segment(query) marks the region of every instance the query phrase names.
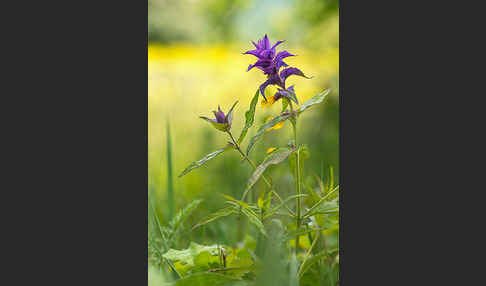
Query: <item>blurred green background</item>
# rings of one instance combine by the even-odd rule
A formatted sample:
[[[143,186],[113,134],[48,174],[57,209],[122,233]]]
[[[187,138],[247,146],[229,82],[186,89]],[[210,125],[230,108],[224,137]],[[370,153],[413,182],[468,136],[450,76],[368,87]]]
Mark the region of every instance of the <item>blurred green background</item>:
[[[328,166],[334,166],[335,181],[339,182],[339,111],[338,103],[339,35],[338,1],[314,0],[265,0],[261,1],[221,0],[148,0],[149,5],[148,108],[148,162],[149,190],[155,194],[159,207],[161,220],[167,221],[169,212],[167,205],[168,172],[167,163],[167,124],[171,129],[173,179],[175,206],[176,211],[195,199],[204,198],[202,206],[196,211],[192,223],[221,207],[224,200],[218,194],[227,194],[240,198],[251,172],[250,167],[241,161],[240,155],[235,151],[227,152],[181,178],[176,177],[187,165],[224,146],[229,139],[227,135],[214,129],[198,116],[212,116],[211,111],[220,106],[226,112],[235,101],[240,100],[236,107],[232,132],[238,137],[244,122],[244,114],[259,85],[265,80],[265,76],[256,69],[246,72],[248,65],[255,62],[255,57],[241,53],[254,48],[250,40],[257,41],[267,33],[272,44],[277,40],[287,40],[279,47],[299,56],[286,59],[288,64],[299,68],[312,78],[290,77],[287,86],[294,84],[299,103],[306,100],[327,88],[333,88],[324,104],[314,107],[299,118],[298,131],[299,141],[308,145],[311,155],[305,166],[306,180],[314,185],[312,174],[327,180]],[[205,228],[189,234],[191,239],[199,243],[217,243],[234,244],[237,233],[235,219],[230,217],[210,224]],[[282,129],[269,132],[256,146],[250,156],[256,163],[261,162],[268,148],[286,145],[292,137],[291,125],[287,122]],[[293,179],[286,164],[270,168],[270,174],[274,179],[278,191],[285,197],[293,193]],[[264,109],[259,102],[256,113],[255,128],[262,124],[269,116],[278,114],[282,108],[280,103]],[[255,132],[253,127],[242,145],[245,150],[249,139]],[[271,87],[266,91],[272,95],[275,90]]]

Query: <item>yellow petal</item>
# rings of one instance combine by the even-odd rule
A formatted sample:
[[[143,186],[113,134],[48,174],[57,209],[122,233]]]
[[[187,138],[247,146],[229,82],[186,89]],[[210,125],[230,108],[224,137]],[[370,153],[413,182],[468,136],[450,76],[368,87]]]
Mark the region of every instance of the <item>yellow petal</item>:
[[[266,129],[267,132],[271,130],[277,130],[282,128],[284,124],[284,122],[283,121],[278,123],[272,127]],[[273,119],[275,117],[271,116],[267,118],[265,122],[267,122]]]
[[[268,154],[276,150],[276,148],[274,147],[269,148],[266,152],[266,154]]]
[[[264,98],[261,102],[262,107],[268,107],[274,104],[275,102],[275,100],[274,96],[270,96],[272,97],[268,97],[268,101],[265,101]]]
[[[282,122],[277,123],[276,125],[272,127],[272,129],[277,130],[282,128],[284,124],[283,120]]]

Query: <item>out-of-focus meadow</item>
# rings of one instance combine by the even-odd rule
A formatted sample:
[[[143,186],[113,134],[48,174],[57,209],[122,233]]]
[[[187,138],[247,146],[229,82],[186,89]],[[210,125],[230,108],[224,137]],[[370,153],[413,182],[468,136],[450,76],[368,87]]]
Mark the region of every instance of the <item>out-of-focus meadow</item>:
[[[266,78],[256,70],[246,71],[249,64],[254,62],[254,56],[241,54],[253,48],[251,40],[255,41],[267,33],[271,41],[285,40],[281,47],[299,56],[286,58],[288,65],[300,67],[311,79],[290,77],[287,85],[295,85],[297,97],[302,102],[327,88],[332,88],[332,93],[323,104],[306,113],[299,122],[299,142],[307,143],[312,156],[305,167],[307,175],[316,174],[320,176],[327,173],[329,165],[334,166],[336,180],[339,176],[338,115],[338,101],[339,39],[337,1],[314,0],[294,1],[281,0],[249,1],[212,0],[206,1],[190,0],[149,0],[148,102],[149,169],[149,188],[156,193],[159,200],[165,200],[167,187],[167,146],[166,125],[170,122],[172,142],[175,198],[176,209],[196,198],[213,198],[205,203],[208,213],[218,206],[218,194],[230,194],[239,197],[251,172],[250,168],[242,162],[237,152],[228,152],[200,168],[181,178],[176,177],[188,164],[225,145],[229,138],[223,133],[215,130],[198,116],[212,116],[211,111],[220,106],[226,112],[236,100],[240,100],[235,109],[233,132],[238,135],[244,123],[244,114],[257,88]],[[287,122],[283,129],[273,131],[257,144],[252,156],[256,162],[260,162],[268,148],[286,145],[292,134],[291,126]],[[275,104],[269,108],[262,108],[259,101],[256,113],[255,123],[258,127],[268,116],[278,114],[282,104]],[[271,172],[285,172],[285,168],[275,167]],[[277,90],[270,86],[265,94],[272,94]]]

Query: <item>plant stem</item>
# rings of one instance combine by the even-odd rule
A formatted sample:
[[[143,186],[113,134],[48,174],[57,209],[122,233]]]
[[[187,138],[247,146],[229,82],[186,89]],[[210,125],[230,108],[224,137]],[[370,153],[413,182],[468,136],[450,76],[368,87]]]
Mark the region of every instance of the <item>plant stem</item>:
[[[294,136],[294,140],[295,148],[297,148],[296,157],[296,168],[295,172],[296,176],[295,175],[296,183],[296,191],[297,195],[301,195],[300,172],[300,152],[298,148],[297,141],[297,117],[294,113],[293,106],[292,102],[290,100],[290,107],[294,120],[292,123]],[[301,223],[301,198],[297,196],[296,203],[296,229],[299,230]],[[297,233],[295,243],[296,243],[295,248],[295,254],[297,255],[299,248],[299,243],[300,237]]]
[[[234,138],[231,132],[227,131],[235,147],[239,152],[244,159],[251,165],[254,170],[256,169],[256,166],[251,159],[250,159],[244,154],[239,145]],[[283,200],[274,189],[272,185],[269,181],[265,176],[266,175],[262,174],[262,177],[264,181],[269,188],[272,193],[276,196],[282,204]],[[286,205],[284,205],[285,207],[293,217],[296,214]],[[244,200],[244,196],[243,198],[240,200]]]
[[[245,155],[238,144],[235,140],[230,131],[227,131],[227,132],[231,138],[234,145],[241,155],[253,168],[254,169],[256,169],[256,165]],[[262,177],[264,181],[269,188],[272,188],[272,186],[265,176],[262,173]]]

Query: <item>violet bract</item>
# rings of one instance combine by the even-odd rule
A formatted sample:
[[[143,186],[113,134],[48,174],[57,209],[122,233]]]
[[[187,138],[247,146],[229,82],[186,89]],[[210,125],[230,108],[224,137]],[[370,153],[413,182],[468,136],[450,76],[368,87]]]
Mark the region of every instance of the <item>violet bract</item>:
[[[286,51],[281,51],[276,54],[276,47],[284,41],[278,41],[272,46],[266,34],[258,43],[252,42],[256,49],[245,52],[244,54],[250,54],[258,58],[256,63],[248,67],[248,71],[255,67],[263,71],[264,74],[267,75],[267,79],[259,88],[260,93],[267,102],[264,92],[268,85],[277,85],[279,88],[277,92],[273,95],[274,102],[283,97],[286,97],[298,104],[297,98],[296,98],[293,86],[286,88],[285,82],[288,77],[292,75],[296,75],[308,78],[300,69],[293,67],[286,68],[280,71],[280,68],[289,66],[282,60],[285,58],[291,56],[296,56]]]

